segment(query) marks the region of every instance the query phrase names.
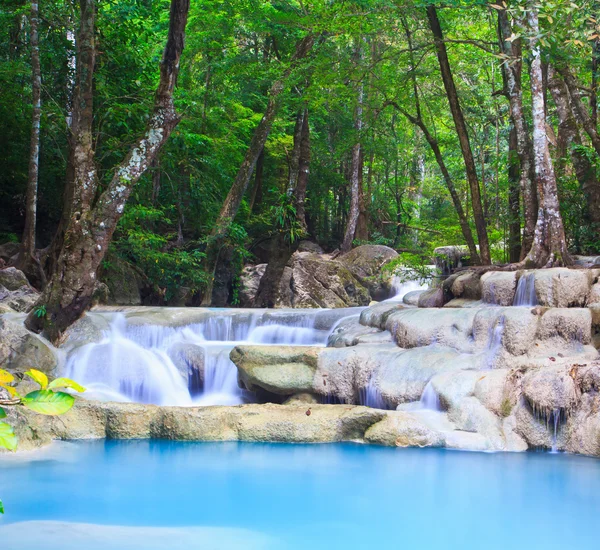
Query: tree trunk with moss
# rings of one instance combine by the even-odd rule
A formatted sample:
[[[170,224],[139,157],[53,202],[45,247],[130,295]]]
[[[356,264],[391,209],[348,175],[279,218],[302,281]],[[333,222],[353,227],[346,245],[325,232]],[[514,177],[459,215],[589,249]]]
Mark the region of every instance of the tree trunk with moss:
[[[539,26],[537,9],[531,1],[528,6],[528,21],[531,34],[530,44],[532,56],[530,75],[532,99],[533,139],[534,165],[538,182],[538,216],[532,246],[524,261],[524,265],[528,267],[547,267],[569,265],[573,262],[568,252],[564,228],[560,212],[556,179],[549,148],[546,130],[545,108],[541,53],[539,43]]]
[[[173,101],[173,93],[178,73],[190,0],[172,0],[168,36],[160,67],[160,78],[151,115],[144,134],[134,144],[125,158],[114,170],[110,183],[95,201],[98,191],[98,180],[94,155],[92,127],[93,111],[93,76],[96,51],[94,38],[96,5],[95,0],[80,0],[81,14],[78,40],[77,89],[73,112],[74,166],[71,217],[65,231],[63,244],[51,279],[37,305],[45,307],[46,315],[38,317],[33,310],[26,320],[27,327],[36,332],[43,332],[52,342],[57,342],[66,328],[79,318],[91,305],[96,283],[96,273],[108,249],[111,239],[133,187],[151,164],[179,121]]]

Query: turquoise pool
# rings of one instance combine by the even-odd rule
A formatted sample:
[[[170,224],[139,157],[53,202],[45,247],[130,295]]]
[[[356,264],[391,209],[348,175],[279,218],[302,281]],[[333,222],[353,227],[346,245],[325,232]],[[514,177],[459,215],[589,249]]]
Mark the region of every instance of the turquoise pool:
[[[62,443],[27,458],[0,457],[0,494],[7,510],[0,522],[0,549],[5,550],[122,550],[389,549],[545,549],[579,549],[599,547],[597,523],[600,514],[600,459],[542,453],[488,454],[426,449],[395,449],[353,444],[305,445],[232,443],[181,443],[146,441],[118,442]]]

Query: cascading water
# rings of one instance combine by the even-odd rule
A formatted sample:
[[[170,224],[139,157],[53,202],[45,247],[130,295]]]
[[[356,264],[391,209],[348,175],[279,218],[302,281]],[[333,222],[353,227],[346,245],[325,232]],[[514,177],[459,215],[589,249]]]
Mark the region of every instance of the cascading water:
[[[411,292],[421,290],[426,290],[429,288],[429,284],[420,279],[408,279],[409,275],[407,271],[399,275],[393,275],[391,282],[391,288],[390,297],[385,301],[402,301],[405,295]],[[435,272],[435,266],[426,266],[433,275]]]
[[[490,328],[490,332],[488,348],[486,352],[487,357],[483,368],[490,369],[494,367],[494,362],[502,348],[502,342],[506,319],[504,315],[500,315]]]
[[[520,277],[517,284],[517,287],[513,303],[513,306],[534,306],[538,304],[535,288],[535,273],[529,273]]]
[[[201,405],[229,405],[242,403],[249,398],[238,386],[236,366],[229,359],[230,351],[239,344],[282,345],[324,345],[332,328],[341,318],[356,314],[357,310],[352,308],[345,310],[318,310],[266,311],[204,310],[201,320],[178,327],[148,322],[129,322],[124,313],[91,313],[90,317],[99,316],[110,322],[102,340],[75,347],[69,351],[64,373],[87,387],[89,396],[96,399],[184,406]]]
[[[373,375],[371,375],[366,386],[359,391],[359,403],[364,406],[379,409],[388,409],[387,405],[375,383]]]
[[[436,390],[435,390],[431,381],[429,381],[425,387],[419,402],[420,408],[430,410],[438,411],[442,411],[439,395]]]

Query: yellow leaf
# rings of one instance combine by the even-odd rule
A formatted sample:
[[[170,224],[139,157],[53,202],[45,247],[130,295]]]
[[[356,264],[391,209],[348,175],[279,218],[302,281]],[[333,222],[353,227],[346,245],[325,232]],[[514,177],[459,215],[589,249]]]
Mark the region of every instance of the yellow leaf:
[[[40,371],[35,369],[31,369],[24,374],[31,378],[37,383],[39,384],[42,390],[46,389],[48,385],[48,379],[46,375]]]
[[[496,4],[490,4],[490,8],[491,7],[497,10],[502,10],[505,9],[501,6]]]
[[[0,387],[6,390],[11,396],[12,397],[18,397],[19,395],[15,388],[12,387],[4,384],[0,384]]]
[[[52,390],[56,388],[70,388],[78,392],[85,392],[85,388],[79,384],[70,379],[66,378],[57,378],[48,384],[48,389]]]
[[[1,369],[0,370],[0,384],[6,384],[10,383],[14,381],[14,376],[10,373],[5,370]]]

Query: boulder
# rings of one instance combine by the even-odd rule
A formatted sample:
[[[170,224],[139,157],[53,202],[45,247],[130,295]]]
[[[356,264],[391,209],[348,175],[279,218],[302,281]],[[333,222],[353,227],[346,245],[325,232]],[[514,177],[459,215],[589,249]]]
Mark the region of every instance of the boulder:
[[[366,326],[376,328],[381,330],[385,330],[388,317],[394,313],[405,308],[403,304],[395,302],[385,302],[372,305],[360,313],[360,323]]]
[[[538,303],[543,306],[560,308],[577,307],[581,307],[585,306],[592,286],[592,274],[590,270],[573,269],[563,268],[551,268],[547,269],[540,269],[533,271],[535,280],[535,291]]]
[[[535,416],[548,421],[551,415],[558,412],[568,416],[576,407],[580,396],[580,392],[569,369],[562,366],[558,366],[532,370],[524,375],[522,381],[522,388],[523,394],[533,411]]]
[[[367,442],[380,445],[402,447],[443,447],[445,442],[442,434],[434,430],[420,419],[418,415],[403,411],[389,412],[385,418],[372,426],[365,432],[365,439]]]
[[[8,267],[0,270],[0,285],[4,287],[9,291],[15,291],[19,289],[24,286],[29,286],[29,283],[24,273],[14,267]]]
[[[390,333],[376,328],[365,326],[359,322],[359,316],[352,316],[340,321],[328,337],[327,347],[340,347],[355,346],[360,344],[392,342]]]
[[[517,282],[516,272],[488,271],[481,276],[481,293],[482,301],[489,304],[493,304],[503,306],[513,306]]]
[[[418,307],[419,299],[422,293],[427,292],[426,290],[414,290],[405,294],[402,301],[406,305]]]
[[[330,260],[318,255],[306,253],[296,254],[293,261],[291,286],[293,294],[292,305],[296,308],[336,308],[352,306],[361,306],[368,305],[371,300],[368,289],[362,284],[342,262],[335,260]]]
[[[277,395],[291,395],[302,392],[310,392],[313,387],[313,381],[317,366],[317,358],[321,348],[300,346],[236,346],[229,356],[238,368],[239,379],[246,389],[252,391],[261,388]]]
[[[591,287],[587,302],[588,307],[591,306],[600,306],[600,282],[595,282]]]
[[[13,242],[8,242],[0,245],[0,265],[3,260],[6,264],[10,264],[12,261],[18,254],[20,250],[20,246],[19,243]]]
[[[172,345],[168,350],[168,354],[182,377],[186,382],[192,393],[198,393],[204,387],[206,351],[204,347],[189,343],[178,342]]]
[[[339,260],[362,282],[369,278],[376,277],[380,272],[382,267],[390,261],[399,255],[396,251],[388,247],[380,245],[362,245],[339,257]]]
[[[439,308],[443,307],[444,303],[444,298],[443,291],[440,287],[436,289],[432,289],[426,290],[421,293],[418,298],[418,308]]]
[[[34,368],[48,374],[53,374],[58,361],[52,349],[39,337],[30,332],[19,322],[15,320],[10,320],[5,317],[0,317],[0,368],[21,372]]]
[[[301,240],[296,251],[301,252],[309,252],[315,254],[324,254],[324,250],[317,243],[305,240]]]
[[[480,300],[482,292],[481,287],[480,276],[475,272],[471,271],[467,271],[459,274],[453,281],[450,287],[451,292],[453,297],[474,300]]]
[[[109,298],[107,304],[112,305],[141,305],[142,301],[142,291],[148,287],[147,281],[140,271],[127,262],[112,253],[102,265],[99,275],[99,280],[107,286],[109,291]]]
[[[26,313],[31,310],[39,299],[40,293],[32,287],[28,285],[24,285],[13,291],[9,291],[4,287],[0,285],[0,304],[14,311]]]

